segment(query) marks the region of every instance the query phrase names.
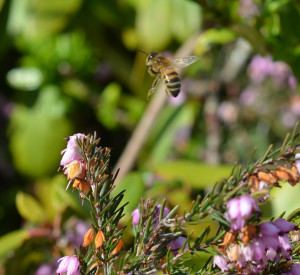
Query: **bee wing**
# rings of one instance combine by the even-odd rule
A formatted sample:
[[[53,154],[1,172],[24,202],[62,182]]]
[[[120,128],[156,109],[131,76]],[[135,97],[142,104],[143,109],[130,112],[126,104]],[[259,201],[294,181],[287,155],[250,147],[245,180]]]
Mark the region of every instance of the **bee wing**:
[[[190,65],[200,59],[198,58],[200,57],[194,56],[185,56],[187,57],[180,58],[176,58],[171,60],[171,63],[177,67],[182,68],[184,68]]]

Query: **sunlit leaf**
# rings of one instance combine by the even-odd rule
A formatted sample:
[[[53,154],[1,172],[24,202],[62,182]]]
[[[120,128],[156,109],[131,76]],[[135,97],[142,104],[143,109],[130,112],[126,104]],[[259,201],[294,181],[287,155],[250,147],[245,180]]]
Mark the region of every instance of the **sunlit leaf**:
[[[179,0],[173,0],[170,8],[172,12],[171,14],[170,25],[173,36],[181,42],[183,42],[200,30],[201,22],[201,8],[198,4],[191,1]]]
[[[13,231],[7,234],[0,237],[0,258],[2,257],[9,252],[10,252],[19,247],[28,235],[27,231],[21,229],[19,230]]]
[[[43,76],[41,71],[37,68],[32,67],[30,68],[15,68],[8,72],[7,77],[8,82],[13,88],[25,91],[31,91],[37,89],[41,84],[43,80]]]
[[[213,184],[217,181],[221,180],[229,176],[232,169],[232,167],[227,165],[210,165],[202,163],[197,161],[185,160],[178,160],[175,161],[164,163],[156,167],[155,172],[160,176],[169,181],[179,180],[190,186],[194,188],[200,189]]]
[[[215,28],[211,28],[201,34],[198,39],[196,43],[195,50],[196,55],[201,55],[205,53],[207,51],[214,45],[218,44],[223,45],[221,44],[226,44],[236,39],[236,36],[234,32],[229,29],[225,28],[221,28],[217,29]]]
[[[144,181],[141,173],[137,172],[133,172],[126,175],[126,176],[116,187],[113,191],[113,195],[116,195],[123,190],[127,190],[125,191],[123,200],[121,201],[121,205],[127,202],[129,202],[129,203],[125,208],[125,213],[131,213],[136,208],[139,203],[141,198],[143,195],[145,190]]]
[[[287,215],[291,213],[297,208],[299,208],[300,204],[299,205],[300,184],[293,186],[292,186],[286,182],[281,184],[282,188],[273,188],[270,192],[271,197],[272,197],[271,201],[272,209],[272,214],[274,217],[278,216],[284,211],[286,211]]]
[[[10,13],[8,23],[8,31],[11,35],[20,36],[26,40],[45,38],[50,34],[54,33],[61,29],[65,26],[70,15],[79,9],[82,1],[80,0],[72,0],[62,1],[56,0],[52,1],[48,0],[38,1],[30,0],[26,1],[20,0],[13,0],[11,4]]]
[[[33,197],[29,195],[22,192],[19,192],[16,197],[16,205],[19,212],[23,218],[32,222],[37,223],[41,223],[47,220],[47,216],[44,210],[39,202]]]
[[[97,110],[97,116],[99,120],[103,124],[108,128],[112,129],[114,128],[118,125],[117,114],[117,109],[118,103],[121,93],[121,88],[119,84],[115,83],[111,83],[103,90],[99,104]]]
[[[54,173],[59,165],[60,151],[64,148],[65,144],[64,138],[68,137],[71,133],[71,124],[67,119],[56,114],[57,108],[53,104],[52,108],[48,105],[41,105],[44,106],[44,110],[39,108],[35,109],[28,109],[22,106],[16,106],[13,111],[10,124],[10,129],[9,133],[10,139],[10,146],[14,162],[17,169],[24,174],[33,177],[44,176],[50,173]]]
[[[161,50],[170,42],[171,38],[171,34],[170,25],[168,22],[170,22],[171,10],[171,4],[172,0],[163,0],[165,1],[157,0],[148,0],[143,2],[140,6],[137,14],[136,23],[136,27],[139,39],[142,46],[146,49],[150,49]]]

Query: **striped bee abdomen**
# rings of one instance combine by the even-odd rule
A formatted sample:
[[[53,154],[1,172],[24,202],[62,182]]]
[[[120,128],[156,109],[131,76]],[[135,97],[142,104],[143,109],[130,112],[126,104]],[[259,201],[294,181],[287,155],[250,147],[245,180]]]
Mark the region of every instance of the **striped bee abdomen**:
[[[178,73],[173,69],[167,68],[169,69],[162,70],[162,75],[166,85],[166,93],[175,97],[177,97],[180,91],[181,87],[181,82]]]

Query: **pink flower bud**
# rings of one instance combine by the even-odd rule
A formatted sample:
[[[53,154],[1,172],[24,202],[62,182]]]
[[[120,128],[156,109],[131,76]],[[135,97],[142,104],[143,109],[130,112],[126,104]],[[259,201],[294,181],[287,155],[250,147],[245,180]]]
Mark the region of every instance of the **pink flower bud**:
[[[215,255],[214,258],[213,262],[213,266],[216,266],[217,265],[221,270],[223,272],[228,270],[227,262],[227,258],[223,256],[217,255]]]

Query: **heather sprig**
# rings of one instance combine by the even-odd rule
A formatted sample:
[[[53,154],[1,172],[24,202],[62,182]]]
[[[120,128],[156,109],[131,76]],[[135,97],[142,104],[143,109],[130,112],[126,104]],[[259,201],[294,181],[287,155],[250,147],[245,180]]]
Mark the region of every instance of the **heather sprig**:
[[[299,208],[284,219],[284,214],[268,221],[263,221],[261,207],[270,198],[269,191],[283,184],[296,185],[300,179],[300,156],[298,146],[295,142],[295,134],[285,140],[281,148],[274,150],[270,147],[260,160],[254,163],[249,162],[245,168],[236,165],[229,178],[214,185],[213,189],[204,197],[198,196],[188,211],[181,216],[176,213],[180,205],[168,210],[166,198],[161,204],[150,199],[142,198],[140,206],[132,212],[132,224],[134,239],[133,247],[125,253],[122,238],[124,227],[119,223],[124,214],[124,208],[127,203],[121,204],[125,190],[113,196],[112,192],[117,174],[112,174],[110,166],[110,148],[98,146],[100,141],[96,136],[77,134],[69,138],[61,164],[71,186],[78,191],[83,202],[88,201],[90,205],[92,222],[91,227],[85,234],[84,241],[75,255],[60,259],[62,264],[57,272],[70,269],[74,274],[80,270],[81,274],[155,274],[159,272],[166,274],[190,274],[193,268],[186,264],[186,259],[199,252],[207,253],[211,256],[196,274],[212,274],[221,272],[231,274],[263,274],[267,272],[273,274],[299,274]],[[208,225],[197,237],[190,229],[190,225],[199,225],[212,219],[218,224],[215,236],[209,235],[211,230]]]

